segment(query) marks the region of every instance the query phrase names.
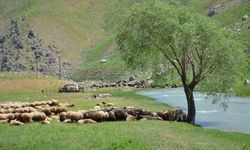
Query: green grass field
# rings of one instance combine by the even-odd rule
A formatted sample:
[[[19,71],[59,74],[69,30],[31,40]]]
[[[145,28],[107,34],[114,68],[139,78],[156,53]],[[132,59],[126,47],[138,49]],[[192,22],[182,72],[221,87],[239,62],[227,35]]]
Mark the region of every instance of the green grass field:
[[[29,150],[38,149],[93,149],[102,149],[113,150],[122,149],[133,150],[131,149],[146,150],[150,149],[154,150],[162,149],[177,150],[181,149],[186,150],[217,150],[245,150],[250,148],[250,135],[223,132],[216,130],[203,129],[203,128],[185,123],[162,121],[145,121],[123,122],[107,122],[88,125],[66,124],[54,121],[48,125],[42,125],[39,123],[29,123],[22,126],[11,126],[8,124],[0,124],[0,149],[2,150],[9,149],[18,150],[25,149]],[[13,92],[12,90],[0,93],[0,102],[17,101],[30,102],[42,100],[47,100],[52,98],[60,100],[60,102],[66,102],[71,104],[75,104],[75,107],[70,108],[70,110],[89,109],[94,107],[98,103],[103,102],[110,102],[114,103],[116,107],[132,106],[154,111],[171,109],[171,107],[165,104],[157,102],[153,99],[148,98],[144,96],[136,95],[134,90],[132,91],[125,89],[111,89],[113,88],[102,89],[95,91],[88,91],[85,93],[71,93],[63,94],[53,93],[53,90],[47,93],[42,94],[38,89],[42,86],[47,86],[47,83],[43,85],[38,85],[34,84],[32,89],[28,90],[26,89]],[[93,94],[97,93],[109,93],[113,96],[105,98],[93,98]],[[17,80],[25,81],[26,79],[21,79],[14,75],[5,75],[5,79],[11,80],[14,82]],[[57,85],[52,83],[51,89],[57,89]],[[39,79],[31,78],[38,83],[43,77]],[[15,88],[14,83],[8,88]],[[57,83],[57,80],[49,81],[53,83]]]

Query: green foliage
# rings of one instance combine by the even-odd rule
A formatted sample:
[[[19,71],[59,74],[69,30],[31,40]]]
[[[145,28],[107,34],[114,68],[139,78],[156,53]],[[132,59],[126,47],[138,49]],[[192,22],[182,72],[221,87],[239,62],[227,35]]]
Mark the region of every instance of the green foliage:
[[[213,83],[213,87],[209,86],[201,86],[209,91],[227,91],[229,87],[232,87],[238,72],[241,68],[242,59],[244,60],[242,48],[239,42],[234,40],[232,35],[225,29],[216,23],[205,17],[196,13],[185,7],[177,5],[170,5],[157,1],[153,1],[135,5],[131,10],[127,18],[125,18],[121,32],[117,35],[117,41],[119,48],[123,55],[124,59],[130,66],[140,67],[147,66],[151,63],[152,68],[157,64],[166,63],[167,59],[183,76],[183,69],[187,77],[188,84],[195,80],[196,82],[205,79],[202,83],[207,85]],[[213,82],[205,82],[212,80]],[[229,70],[225,68],[231,68]]]

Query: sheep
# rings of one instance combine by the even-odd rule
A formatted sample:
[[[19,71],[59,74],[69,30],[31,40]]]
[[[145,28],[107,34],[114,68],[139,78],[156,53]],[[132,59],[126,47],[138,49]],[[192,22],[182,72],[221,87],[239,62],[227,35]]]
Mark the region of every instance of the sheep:
[[[108,111],[109,118],[107,119],[110,121],[115,121],[116,119],[116,117],[114,111]]]
[[[62,122],[64,123],[72,123],[71,119],[67,119]]]
[[[47,118],[46,117],[45,113],[39,112],[33,112],[32,115],[32,120],[35,121],[39,121],[37,122],[43,121]]]
[[[59,114],[63,112],[67,112],[66,108],[64,107],[60,107],[56,108],[55,114]]]
[[[5,112],[5,110],[4,109],[0,109],[0,114],[6,113]]]
[[[23,113],[21,117],[21,122],[25,123],[32,122],[32,114],[30,113]]]
[[[67,113],[66,112],[62,112],[61,114],[60,112],[59,119],[61,122],[62,122],[67,119]]]
[[[52,101],[50,99],[48,102],[47,100],[47,105],[49,105],[49,107],[52,103]]]
[[[14,113],[15,119],[16,120],[20,121],[22,118],[22,114],[20,113]]]
[[[59,117],[57,116],[51,116],[51,119],[58,120],[59,120]]]
[[[164,120],[160,117],[156,117],[148,115],[143,115],[145,116],[140,116],[142,120],[144,118],[148,120]]]
[[[137,120],[135,116],[131,115],[127,115],[126,121],[133,121]]]
[[[5,114],[0,114],[0,120],[6,120],[7,119],[7,115]]]
[[[8,123],[8,119],[4,120],[0,120],[0,124],[3,124]]]
[[[55,106],[59,104],[59,101],[54,99],[51,99],[51,106]]]
[[[114,110],[114,115],[115,113],[116,120],[120,121],[124,120],[125,121],[127,117],[127,113],[124,112],[126,111],[121,110],[117,109],[119,110]]]
[[[24,123],[16,120],[12,120],[10,123],[10,125],[20,126],[24,125]]]
[[[8,114],[9,113],[13,113],[14,109],[12,108],[8,108],[10,109],[7,109]]]
[[[95,106],[94,109],[99,110],[101,110],[101,107],[99,106]]]
[[[52,121],[52,118],[48,117],[45,119],[48,121]]]
[[[44,108],[41,106],[36,106],[33,108],[41,110]]]
[[[162,112],[164,111],[160,111],[156,112],[158,116],[162,118],[164,120],[169,120],[169,112],[168,111]]]
[[[79,112],[69,112],[69,120],[70,118],[72,122],[73,121],[74,122],[75,121],[79,121],[77,120],[83,119],[83,114]]]
[[[110,115],[106,112],[102,111],[90,111],[89,114],[89,119],[96,120],[94,121],[100,122],[106,120],[108,120],[109,116]]]
[[[40,123],[44,125],[50,124],[51,123],[47,120],[45,120]]]
[[[15,118],[14,114],[10,113],[6,115],[6,118],[9,120],[14,120]]]
[[[49,108],[43,108],[41,112],[45,113],[47,117],[48,116],[51,116],[51,109]]]
[[[57,108],[55,107],[51,107],[50,109],[51,113],[54,113],[55,114],[57,110]]]
[[[78,124],[90,124],[95,123],[97,122],[91,119],[82,119],[78,121]]]

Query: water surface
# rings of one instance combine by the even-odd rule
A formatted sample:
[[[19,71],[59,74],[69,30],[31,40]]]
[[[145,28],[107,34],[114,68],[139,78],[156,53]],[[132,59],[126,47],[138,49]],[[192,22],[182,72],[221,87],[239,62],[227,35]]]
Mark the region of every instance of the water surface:
[[[226,111],[218,104],[212,104],[209,102],[204,100],[204,94],[195,91],[194,96],[196,107],[196,123],[201,125],[206,128],[212,128],[221,130],[226,131],[234,132],[238,132],[250,134],[250,97],[247,98],[235,96],[230,97],[229,102],[228,108]],[[185,94],[182,88],[171,88],[167,89],[161,89],[146,91],[141,91],[137,93],[143,95],[156,99],[157,101],[166,103],[172,106],[183,108],[186,112],[187,104]]]

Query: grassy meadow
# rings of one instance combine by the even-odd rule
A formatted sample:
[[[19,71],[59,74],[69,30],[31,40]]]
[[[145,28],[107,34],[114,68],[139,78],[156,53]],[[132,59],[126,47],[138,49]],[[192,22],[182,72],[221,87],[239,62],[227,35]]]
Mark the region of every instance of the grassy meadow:
[[[142,150],[150,149],[154,150],[158,149],[167,150],[165,149],[173,150],[177,149],[192,150],[199,150],[203,149],[208,150],[231,150],[244,150],[250,148],[250,135],[235,133],[229,133],[216,130],[205,129],[185,123],[162,121],[145,121],[123,122],[109,122],[86,125],[69,124],[65,124],[55,121],[48,125],[42,125],[39,123],[29,123],[22,126],[11,126],[8,124],[0,124],[0,150],[15,149],[15,150],[30,149],[88,149],[105,149],[109,150],[128,149],[128,150],[135,149]],[[6,91],[0,93],[0,102],[17,101],[30,102],[42,100],[47,100],[52,98],[75,105],[69,110],[89,109],[94,107],[98,103],[103,102],[110,102],[114,103],[116,107],[132,106],[154,111],[171,109],[171,107],[165,104],[157,102],[153,99],[135,94],[136,90],[113,88],[88,91],[84,93],[69,93],[61,94],[53,92],[53,88],[57,89],[59,84],[65,83],[67,81],[59,81],[55,79],[46,78],[42,77],[38,78],[34,77],[19,77],[15,75],[6,75],[1,75],[1,84],[4,81],[12,81],[13,84],[8,84],[8,88],[0,87]],[[109,93],[113,96],[104,98],[94,98],[93,95],[98,93]],[[14,83],[25,84],[23,83],[32,84],[26,81],[33,80],[32,87],[22,86],[26,88],[18,88],[19,85]],[[51,87],[46,94],[39,91],[45,87]],[[18,91],[12,90],[17,88]],[[39,81],[46,80],[43,82]]]

